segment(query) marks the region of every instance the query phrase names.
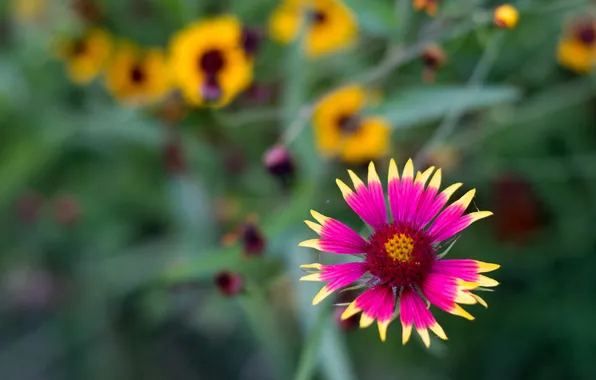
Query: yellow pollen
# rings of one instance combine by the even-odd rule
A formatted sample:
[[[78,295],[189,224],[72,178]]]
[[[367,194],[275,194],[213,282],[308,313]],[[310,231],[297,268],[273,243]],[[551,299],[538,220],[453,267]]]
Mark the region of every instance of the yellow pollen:
[[[414,240],[410,236],[400,233],[395,235],[385,243],[385,248],[388,255],[394,260],[404,263],[409,262],[412,258],[412,252],[414,248]]]

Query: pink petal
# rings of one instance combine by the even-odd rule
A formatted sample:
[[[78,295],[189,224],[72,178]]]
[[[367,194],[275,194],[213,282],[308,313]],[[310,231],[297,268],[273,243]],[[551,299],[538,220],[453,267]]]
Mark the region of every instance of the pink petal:
[[[412,326],[413,323],[416,328],[423,329],[435,324],[435,320],[423,299],[415,292],[408,288],[403,289],[400,299],[400,317],[401,321],[404,326]]]
[[[393,289],[387,285],[381,284],[366,291],[356,298],[355,305],[358,309],[362,309],[364,314],[373,319],[376,319],[380,322],[387,322],[391,320],[395,306],[395,297],[393,293]]]
[[[336,181],[342,192],[344,198],[348,204],[367,224],[376,229],[383,227],[386,223],[386,210],[380,181],[377,186],[374,179],[368,183],[372,183],[372,189],[368,189],[360,179],[352,171],[348,171],[353,182],[356,191],[355,193],[344,183],[340,180]],[[372,170],[374,171],[374,165]]]
[[[447,188],[440,193],[431,201],[429,206],[425,206],[424,209],[421,208],[416,219],[420,226],[426,226],[441,210],[445,205],[451,196],[461,185],[461,183],[457,183]]]
[[[444,235],[444,232],[457,222],[460,217],[465,211],[472,199],[475,193],[475,190],[470,190],[456,202],[449,206],[438,215],[428,230],[428,234],[433,238],[433,241],[438,242],[437,237]]]
[[[352,262],[348,263],[331,265],[321,265],[320,281],[329,281],[326,287],[331,291],[335,291],[356,281],[367,272],[367,267],[365,262]]]

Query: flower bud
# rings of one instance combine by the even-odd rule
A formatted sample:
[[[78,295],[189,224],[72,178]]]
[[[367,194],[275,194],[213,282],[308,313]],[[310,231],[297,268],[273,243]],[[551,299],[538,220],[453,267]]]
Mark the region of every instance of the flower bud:
[[[253,57],[257,55],[260,49],[261,43],[264,37],[264,34],[262,30],[255,28],[244,27],[242,33],[242,46],[247,57]]]
[[[515,28],[518,22],[519,18],[519,13],[517,9],[513,6],[509,4],[505,4],[496,8],[493,16],[494,24],[498,27],[505,29],[511,29]]]
[[[282,183],[287,184],[294,175],[295,169],[294,163],[289,151],[282,145],[278,145],[269,149],[264,156],[264,162],[267,169],[271,174],[282,181]]]
[[[224,270],[215,275],[214,280],[215,285],[217,286],[222,295],[229,297],[235,296],[242,291],[244,287],[244,283],[243,278],[239,275],[226,270]]]
[[[62,224],[67,225],[73,224],[79,219],[81,212],[80,206],[77,200],[74,195],[69,194],[60,195],[56,200],[55,203],[54,215],[56,220]]]

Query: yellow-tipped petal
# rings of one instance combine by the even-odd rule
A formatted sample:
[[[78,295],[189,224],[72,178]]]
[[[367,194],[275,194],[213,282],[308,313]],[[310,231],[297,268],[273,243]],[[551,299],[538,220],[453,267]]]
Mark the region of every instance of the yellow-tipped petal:
[[[466,304],[470,305],[475,304],[477,303],[476,299],[468,292],[463,290],[458,292],[455,298],[455,302],[462,304]]]
[[[432,166],[425,171],[421,173],[419,171],[419,173],[416,177],[415,183],[420,183],[423,185],[425,185],[435,168],[436,167]]]
[[[311,239],[299,243],[299,246],[304,247],[311,248],[319,250],[322,250],[320,244],[320,239]]]
[[[488,308],[488,305],[484,299],[477,295],[472,293],[470,293],[476,300],[477,302],[486,308]]]
[[[500,268],[499,264],[488,263],[479,261],[476,261],[476,262],[478,266],[477,272],[479,273],[483,273],[490,272],[496,270]]]
[[[390,321],[381,322],[377,321],[378,328],[381,341],[385,342],[386,341],[387,329],[391,321],[389,320]]]
[[[408,341],[410,338],[412,330],[412,325],[406,326],[402,321],[402,344],[405,345]]]
[[[306,220],[304,221],[306,225],[318,234],[321,235],[322,230],[322,226],[318,224],[308,220]]]
[[[461,290],[471,290],[476,288],[480,285],[476,282],[469,282],[459,279],[457,279],[458,288]]]
[[[380,179],[376,170],[374,163],[372,161],[369,163],[368,170],[368,182],[369,184],[374,183],[379,183],[380,185]]]
[[[455,304],[453,309],[449,312],[454,315],[460,316],[469,320],[474,320],[474,317],[465,310],[460,306],[456,304]]]
[[[430,338],[427,328],[419,329],[418,328],[416,329],[426,347],[430,347]]]
[[[342,181],[340,179],[336,179],[336,182],[341,191],[344,198],[346,198],[354,194],[352,190]]]
[[[360,319],[360,327],[363,328],[369,327],[374,321],[374,317],[372,317],[366,314],[366,312],[363,312]]]
[[[453,205],[459,205],[466,209],[471,202],[475,194],[476,190],[472,189],[473,190],[470,190],[461,197],[460,199],[453,203]]]
[[[328,288],[327,285],[320,290],[314,298],[312,302],[313,305],[317,305],[318,304],[331,294],[334,292]]]
[[[313,263],[309,264],[304,264],[300,265],[300,268],[305,269],[315,269],[319,270],[323,267],[322,266],[320,263]]]
[[[300,280],[301,281],[313,281],[317,282],[321,281],[321,274],[319,273],[312,273],[301,277]]]
[[[432,188],[439,189],[439,188],[441,184],[442,177],[442,173],[441,169],[438,169],[433,176],[428,186],[430,188]]]
[[[311,215],[312,215],[315,220],[322,225],[324,225],[330,218],[323,215],[319,213],[314,210],[310,210]]]
[[[429,326],[429,329],[435,333],[439,338],[443,340],[447,340],[448,339],[444,331],[440,325],[436,322],[433,325]]]
[[[481,211],[477,212],[474,212],[467,215],[472,218],[471,221],[471,223],[476,221],[493,215],[493,213],[489,211]]]
[[[351,170],[348,170],[349,175],[352,181],[353,185],[356,190],[358,190],[359,187],[364,185],[363,181]]]
[[[353,301],[343,312],[341,315],[341,320],[344,320],[349,318],[363,310],[359,308],[356,305],[356,301]]]
[[[480,274],[478,281],[479,286],[488,287],[493,287],[499,285],[499,282],[491,278],[481,275]]]
[[[448,199],[453,195],[453,193],[463,185],[462,183],[456,183],[452,185],[443,190],[441,193],[442,194]]]
[[[398,168],[394,159],[392,159],[391,158],[389,167],[388,180],[390,181],[395,180],[399,180],[399,175]]]
[[[404,170],[402,174],[402,179],[411,178],[413,178],[414,171],[414,167],[412,159],[409,159],[406,164],[404,168]]]

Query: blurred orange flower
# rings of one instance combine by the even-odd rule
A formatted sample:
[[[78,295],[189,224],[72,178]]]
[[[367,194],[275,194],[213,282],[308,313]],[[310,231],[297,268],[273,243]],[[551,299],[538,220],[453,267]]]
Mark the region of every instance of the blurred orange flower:
[[[314,127],[318,148],[322,155],[326,157],[338,156],[346,163],[361,163],[373,159],[379,158],[387,152],[390,127],[385,119],[375,116],[364,116],[359,114],[370,101],[370,95],[361,87],[356,85],[343,88],[329,95],[317,105],[314,117]]]
[[[414,0],[414,8],[418,11],[424,10],[428,13],[427,14],[431,16],[435,16],[437,11],[438,7],[439,0]]]
[[[557,59],[562,66],[581,74],[587,74],[596,63],[596,20],[592,18],[575,19],[566,29],[558,44],[557,51]]]
[[[111,40],[107,32],[100,29],[90,29],[80,36],[75,38],[69,38],[60,42],[57,51],[59,58],[66,62],[68,75],[71,80],[78,84],[88,84],[101,74],[106,66],[110,57],[112,46]]]
[[[339,0],[284,0],[276,9],[271,16],[269,23],[269,27],[272,38],[281,43],[287,44],[297,38],[301,28],[305,21],[310,21],[306,32],[304,49],[309,57],[317,57],[340,50],[351,44],[355,40],[357,33],[357,25],[356,20],[351,10]]]
[[[171,91],[171,83],[168,66],[164,54],[160,49],[154,48],[144,50],[128,42],[122,42],[118,46],[107,70],[107,87],[114,97],[124,103],[135,106],[140,106],[154,103],[163,99]]]
[[[253,76],[253,60],[252,55],[247,54],[243,47],[243,31],[240,23],[234,16],[224,16],[197,22],[176,33],[170,43],[170,66],[175,84],[180,88],[187,101],[192,105],[220,107],[227,105],[236,95],[247,88],[251,84]]]

